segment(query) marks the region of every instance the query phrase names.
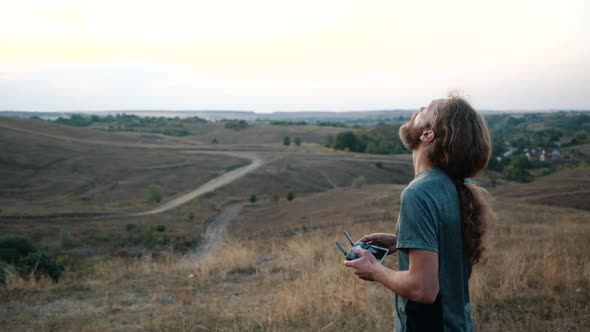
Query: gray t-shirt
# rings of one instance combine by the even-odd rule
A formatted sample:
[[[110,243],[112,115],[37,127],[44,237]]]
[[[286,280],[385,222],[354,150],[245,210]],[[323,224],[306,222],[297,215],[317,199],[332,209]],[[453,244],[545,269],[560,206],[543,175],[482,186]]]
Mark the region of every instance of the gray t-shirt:
[[[472,331],[472,324],[468,283],[471,273],[471,262],[463,255],[461,217],[458,193],[452,180],[445,172],[437,168],[433,168],[417,175],[401,194],[401,204],[397,227],[398,262],[400,271],[409,270],[409,258],[408,249],[421,249],[437,252],[439,264],[439,293],[434,304],[425,304],[414,302],[396,294],[395,299],[395,331],[401,332],[418,331]]]

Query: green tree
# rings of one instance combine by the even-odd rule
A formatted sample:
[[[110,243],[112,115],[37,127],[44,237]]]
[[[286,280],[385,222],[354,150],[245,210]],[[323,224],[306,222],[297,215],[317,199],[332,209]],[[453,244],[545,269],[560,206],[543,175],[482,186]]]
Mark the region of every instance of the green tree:
[[[300,146],[302,142],[302,139],[298,137],[297,136],[294,140],[295,145]]]
[[[339,150],[347,150],[354,152],[364,152],[366,146],[355,133],[351,131],[339,133],[336,136],[332,147]]]
[[[227,120],[224,126],[227,129],[232,129],[237,130],[242,129],[248,127],[248,123],[244,120],[239,120],[235,119],[233,120]]]
[[[256,195],[251,195],[249,199],[250,203],[254,204],[255,202],[256,204],[257,199]]]
[[[293,192],[289,192],[287,195],[287,197],[286,197],[288,201],[292,201],[295,197],[295,194]]]
[[[291,143],[290,137],[289,136],[285,136],[283,139],[283,143],[285,146],[289,146]]]
[[[21,236],[5,236],[0,238],[0,260],[10,264],[17,263],[21,258],[33,253],[37,250],[29,239]]]
[[[510,180],[522,182],[529,182],[533,179],[528,170],[532,166],[530,162],[526,156],[522,155],[518,155],[513,157],[508,164],[503,168],[503,173],[506,178]]]

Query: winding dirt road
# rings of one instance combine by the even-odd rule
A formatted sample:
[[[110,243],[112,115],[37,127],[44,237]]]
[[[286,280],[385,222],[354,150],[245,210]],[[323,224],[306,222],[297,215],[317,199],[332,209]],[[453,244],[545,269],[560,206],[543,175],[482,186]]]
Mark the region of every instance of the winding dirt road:
[[[162,213],[175,208],[196,198],[204,194],[215,190],[255,170],[264,164],[264,161],[259,154],[250,152],[212,151],[191,151],[191,153],[207,154],[224,155],[249,159],[252,160],[250,164],[225,173],[218,177],[213,179],[190,192],[168,201],[154,209],[142,212],[129,214],[126,216],[141,216],[152,215]]]

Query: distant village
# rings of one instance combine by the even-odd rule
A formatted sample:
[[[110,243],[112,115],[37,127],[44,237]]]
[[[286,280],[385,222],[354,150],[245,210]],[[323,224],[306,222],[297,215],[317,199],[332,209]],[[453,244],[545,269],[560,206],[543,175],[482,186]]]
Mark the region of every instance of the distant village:
[[[505,158],[509,158],[510,157],[519,151],[522,151],[529,161],[553,162],[560,159],[562,155],[561,152],[561,142],[555,141],[553,147],[548,147],[536,146],[538,147],[520,149],[512,146],[510,146],[506,152],[504,152],[502,156],[495,157],[497,161],[500,162]],[[508,141],[506,145],[509,145]]]

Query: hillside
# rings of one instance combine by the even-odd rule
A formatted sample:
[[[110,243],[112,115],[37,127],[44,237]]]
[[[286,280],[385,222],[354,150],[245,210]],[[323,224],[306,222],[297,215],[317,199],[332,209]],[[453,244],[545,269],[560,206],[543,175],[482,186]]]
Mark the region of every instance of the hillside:
[[[392,295],[380,285],[359,281],[342,264],[343,257],[334,244],[335,240],[345,241],[341,231],[347,230],[356,238],[371,232],[393,232],[399,212],[399,194],[413,177],[411,155],[376,155],[336,151],[311,143],[286,147],[281,142],[282,135],[309,135],[309,139],[338,128],[258,125],[236,130],[223,128],[221,124],[207,123],[205,132],[176,138],[159,134],[106,132],[86,127],[69,127],[45,121],[0,118],[0,233],[24,236],[66,268],[58,283],[45,278],[23,278],[9,266],[5,288],[0,287],[0,322],[5,330],[211,330],[216,331],[391,330]],[[590,235],[590,213],[587,202],[590,171],[582,162],[576,167],[566,164],[551,174],[533,178],[529,184],[503,180],[490,190],[496,219],[488,228],[485,259],[475,267],[471,282],[472,308],[477,331],[498,331],[587,330],[590,298],[590,256],[579,247]],[[198,189],[218,182],[223,184],[176,207],[152,214],[143,214]],[[236,143],[206,143],[215,132],[234,137]],[[161,202],[148,201],[150,184],[160,185]],[[256,168],[224,184],[224,177],[253,164]],[[572,155],[581,156],[587,152],[585,144],[567,148]],[[394,268],[397,260],[391,255],[384,263]],[[486,185],[492,183],[483,177],[480,182]]]
[[[127,212],[149,208],[148,187],[152,184],[159,185],[164,200],[191,189],[222,173],[245,164],[247,160],[225,156],[189,154],[173,150],[190,146],[158,135],[134,134],[111,134],[83,128],[67,127],[39,120],[11,120],[0,122],[0,143],[3,148],[0,157],[0,207],[5,215],[18,215]]]

